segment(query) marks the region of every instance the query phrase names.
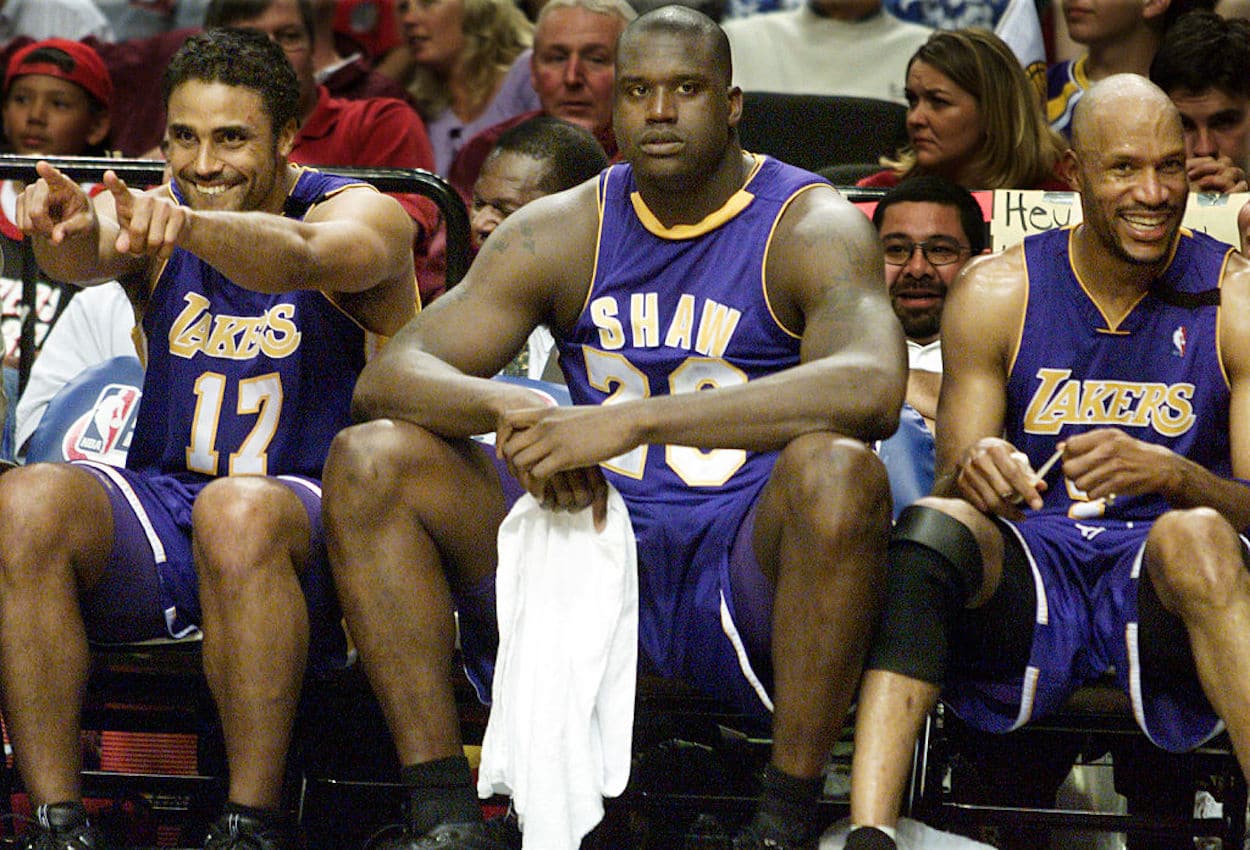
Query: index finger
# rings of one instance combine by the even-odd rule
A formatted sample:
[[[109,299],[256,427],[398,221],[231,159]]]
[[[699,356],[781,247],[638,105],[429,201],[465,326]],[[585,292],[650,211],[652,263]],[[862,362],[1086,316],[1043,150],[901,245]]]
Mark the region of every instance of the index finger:
[[[50,188],[69,186],[77,187],[77,184],[61,171],[50,163],[44,160],[40,160],[35,164],[36,172],[40,177],[46,181]]]
[[[104,173],[102,182],[113,196],[120,215],[121,208],[124,203],[127,212],[131,209],[133,204],[133,197],[125,181],[112,170],[108,170]]]

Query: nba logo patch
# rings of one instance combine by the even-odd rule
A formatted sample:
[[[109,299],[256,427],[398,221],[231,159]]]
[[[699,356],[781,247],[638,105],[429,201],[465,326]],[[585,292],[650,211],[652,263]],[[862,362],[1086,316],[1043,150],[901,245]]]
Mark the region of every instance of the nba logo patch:
[[[1174,331],[1172,337],[1172,352],[1173,356],[1180,357],[1184,357],[1187,340],[1187,334],[1184,325],[1177,327]]]
[[[91,408],[79,417],[67,431],[62,443],[62,453],[66,460],[91,460],[116,466],[124,466],[134,427],[142,393],[137,387],[123,384],[108,384],[100,392]]]

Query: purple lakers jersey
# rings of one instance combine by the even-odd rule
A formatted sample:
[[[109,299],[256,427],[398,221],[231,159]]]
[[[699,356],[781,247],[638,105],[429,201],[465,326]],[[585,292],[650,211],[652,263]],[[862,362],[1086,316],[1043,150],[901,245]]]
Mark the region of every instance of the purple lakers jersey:
[[[730,387],[798,364],[801,328],[783,328],[770,307],[764,260],[779,218],[798,193],[827,184],[814,174],[759,156],[743,188],[700,224],[665,228],[641,201],[629,165],[614,165],[599,178],[599,234],[595,270],[582,313],[567,336],[557,336],[561,364],[574,404],[606,404],[633,399]],[[724,634],[712,636],[710,644],[697,637],[697,622],[718,622],[716,576],[724,574],[733,536],[770,474],[777,453],[646,444],[602,464],[606,476],[621,493],[629,508],[638,547],[641,645],[661,674],[677,675],[706,664],[724,641]]]
[[[126,466],[133,469],[180,475],[199,481],[205,476],[301,474],[319,479],[332,437],[350,422],[350,400],[356,378],[364,364],[365,332],[322,292],[304,290],[274,295],[255,292],[233,283],[199,257],[176,248],[158,276],[141,320],[148,348],[143,397]],[[313,205],[358,182],[303,169],[287,199],[283,214],[300,220]],[[169,186],[174,199],[183,202],[174,183]]]
[[[599,182],[600,229],[595,271],[584,309],[569,337],[558,340],[561,363],[574,404],[595,404],[732,386],[798,364],[800,328],[782,328],[770,308],[763,264],[772,232],[784,208],[801,191],[823,183],[814,175],[760,156],[744,187],[721,208],[698,225],[666,228],[650,213],[636,191],[630,166],[621,164],[604,171]],[[704,499],[709,492],[747,486],[758,477],[761,466],[750,452],[722,449],[709,451],[677,446],[643,446],[603,465],[621,494],[680,501]]]
[[[1168,448],[1221,476],[1232,475],[1228,427],[1230,393],[1217,347],[1218,303],[1195,295],[1217,291],[1232,247],[1201,234],[1182,230],[1168,268],[1119,322],[1103,314],[1075,272],[1070,253],[1070,228],[1027,237],[1023,243],[1028,286],[1025,316],[1009,378],[1006,437],[1038,467],[1050,457],[1057,443],[1078,433],[1106,427],[1117,427],[1134,438]],[[1048,475],[1042,513],[1066,513],[1077,519],[1105,516],[1126,520],[1153,519],[1168,508],[1164,500],[1154,496],[1120,498],[1112,508],[1090,500],[1065,478],[1058,464]]]

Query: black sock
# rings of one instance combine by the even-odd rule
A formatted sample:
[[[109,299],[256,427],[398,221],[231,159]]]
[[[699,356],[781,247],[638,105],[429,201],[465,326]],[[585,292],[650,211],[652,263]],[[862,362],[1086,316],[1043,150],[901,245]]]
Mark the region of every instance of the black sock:
[[[272,808],[260,808],[248,806],[227,800],[223,807],[223,814],[229,815],[236,814],[254,820],[264,829],[285,826],[284,818],[280,810]]]
[[[415,835],[423,835],[440,824],[480,822],[483,818],[472,780],[472,775],[467,758],[461,754],[407,766],[401,769],[401,778],[409,790],[409,821]]]
[[[897,850],[897,843],[885,833],[875,827],[858,827],[849,833],[845,846],[845,850]]]
[[[793,841],[805,841],[819,832],[818,798],[823,786],[823,776],[807,779],[793,776],[782,771],[770,764],[765,768],[762,778],[762,791],[757,819],[761,824]]]

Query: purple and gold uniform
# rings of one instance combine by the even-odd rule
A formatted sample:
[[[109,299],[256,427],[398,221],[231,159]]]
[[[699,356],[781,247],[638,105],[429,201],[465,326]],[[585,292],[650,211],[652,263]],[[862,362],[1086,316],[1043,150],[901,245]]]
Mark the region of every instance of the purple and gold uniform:
[[[83,462],[105,485],[113,506],[115,544],[109,571],[154,570],[160,587],[157,600],[168,632],[176,636],[194,629],[200,618],[196,575],[190,545],[191,509],[198,492],[215,478],[230,475],[273,475],[293,490],[308,511],[313,530],[313,561],[301,576],[311,614],[332,604],[321,538],[319,477],[333,436],[350,422],[350,398],[365,357],[365,332],[323,292],[302,290],[278,294],[260,293],[238,286],[196,255],[176,248],[157,276],[140,318],[148,346],[143,397],[125,470]],[[109,616],[88,604],[88,621],[113,639],[149,638],[150,616],[132,600],[111,600],[94,593]],[[284,205],[283,215],[301,220],[314,205],[359,182],[302,169]],[[118,622],[116,607],[140,608],[135,623]],[[174,183],[167,187],[175,200],[183,202]],[[314,647],[321,639],[314,628]]]
[[[1217,344],[1219,305],[1199,294],[1218,291],[1232,247],[1183,229],[1166,270],[1122,318],[1106,316],[1090,296],[1071,263],[1070,228],[1028,237],[1023,244],[1027,285],[1026,307],[1008,378],[1004,436],[1039,468],[1063,440],[1094,429],[1114,427],[1139,440],[1162,446],[1224,477],[1232,476],[1228,429],[1230,392]],[[1056,709],[1072,689],[1112,669],[1132,699],[1138,721],[1155,743],[1169,750],[1189,749],[1219,730],[1218,721],[1198,688],[1159,692],[1144,687],[1138,647],[1137,593],[1144,545],[1153,520],[1170,508],[1160,496],[1120,497],[1110,506],[1100,499],[1092,502],[1056,466],[1047,476],[1042,508],[1018,523],[1004,523],[1023,544],[1037,587],[1037,613],[1032,652],[1024,679],[994,684],[953,679],[944,698],[975,726],[1002,732]]]
[[[1047,69],[1046,118],[1051,127],[1067,136],[1071,136],[1071,121],[1076,105],[1090,85],[1085,72],[1086,56],[1052,65]]]
[[[783,328],[771,308],[764,269],[770,242],[783,211],[800,193],[825,184],[820,178],[767,157],[758,157],[744,187],[699,224],[665,228],[644,205],[628,165],[617,165],[602,173],[599,184],[600,227],[594,276],[581,315],[567,336],[557,339],[563,371],[574,404],[599,404],[737,385],[799,364],[800,328]],[[641,647],[661,675],[681,677],[720,697],[755,710],[770,704],[763,684],[747,661],[767,662],[772,595],[750,553],[750,522],[744,522],[771,472],[776,454],[727,449],[706,451],[684,446],[646,445],[602,464],[605,474],[626,500],[638,542]],[[730,589],[730,571],[742,591],[741,573],[759,577],[751,591],[736,599]],[[749,570],[729,562],[740,556],[752,559]]]

